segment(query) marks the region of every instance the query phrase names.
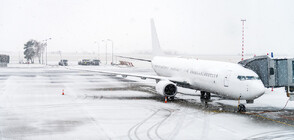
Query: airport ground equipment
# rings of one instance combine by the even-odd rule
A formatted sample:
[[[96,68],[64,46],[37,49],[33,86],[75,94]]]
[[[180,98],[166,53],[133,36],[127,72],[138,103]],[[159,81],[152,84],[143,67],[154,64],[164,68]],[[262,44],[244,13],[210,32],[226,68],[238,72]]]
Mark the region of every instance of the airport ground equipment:
[[[83,60],[78,62],[78,65],[91,65],[91,63],[90,59],[83,59]]]
[[[8,55],[0,54],[0,67],[7,67],[7,63],[8,64],[10,60],[10,56]]]
[[[68,66],[68,61],[69,60],[63,59],[59,61],[59,65],[62,66]]]
[[[124,65],[130,67],[134,67],[133,63],[132,62],[124,61],[118,61],[120,62],[119,65]]]
[[[91,62],[91,65],[94,65],[99,66],[101,62],[99,62],[101,61],[97,59],[93,59]]]
[[[266,55],[262,56],[256,56],[252,58],[244,60],[239,62],[243,67],[248,68],[252,70],[258,74],[262,81],[265,87],[269,88],[278,87],[285,87],[286,92],[291,101],[294,101],[294,58],[273,59],[269,57]]]

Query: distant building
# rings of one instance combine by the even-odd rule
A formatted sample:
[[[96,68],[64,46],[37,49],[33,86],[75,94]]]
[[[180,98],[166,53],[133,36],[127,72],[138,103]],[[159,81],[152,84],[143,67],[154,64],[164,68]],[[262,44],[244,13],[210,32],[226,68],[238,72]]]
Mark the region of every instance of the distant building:
[[[7,67],[8,62],[9,64],[10,59],[9,55],[0,54],[0,67]]]

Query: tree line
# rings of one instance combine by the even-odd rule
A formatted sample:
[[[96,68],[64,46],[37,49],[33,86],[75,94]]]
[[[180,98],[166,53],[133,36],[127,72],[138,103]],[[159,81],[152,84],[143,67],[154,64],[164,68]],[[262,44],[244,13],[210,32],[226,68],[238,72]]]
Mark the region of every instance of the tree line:
[[[41,63],[41,57],[43,61],[43,58],[44,50],[47,45],[47,43],[43,43],[33,39],[30,40],[25,43],[27,44],[24,44],[24,58],[28,61],[26,62],[33,63],[34,63],[34,59],[37,58],[38,58],[39,63]]]

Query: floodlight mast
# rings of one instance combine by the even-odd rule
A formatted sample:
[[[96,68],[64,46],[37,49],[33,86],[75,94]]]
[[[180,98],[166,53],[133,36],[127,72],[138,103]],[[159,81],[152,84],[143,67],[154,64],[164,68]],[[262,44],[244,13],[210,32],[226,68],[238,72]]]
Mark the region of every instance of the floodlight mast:
[[[105,54],[106,64],[107,66],[107,40],[102,40],[102,42],[105,42],[105,50],[106,48]]]
[[[48,38],[42,41],[45,42],[46,48],[46,66],[47,64],[47,41],[52,39],[53,38]]]
[[[241,19],[242,25],[242,55],[241,53],[242,57],[241,59],[243,62],[244,58],[244,46],[245,48],[244,43],[245,42],[244,39],[245,41],[244,36],[245,27],[244,29],[246,19]]]
[[[100,61],[100,45],[98,41],[95,41],[94,44],[97,44],[98,48],[98,58]]]
[[[113,40],[109,39],[106,40],[109,41],[110,41],[112,46],[112,60],[111,64],[115,63],[113,61]]]

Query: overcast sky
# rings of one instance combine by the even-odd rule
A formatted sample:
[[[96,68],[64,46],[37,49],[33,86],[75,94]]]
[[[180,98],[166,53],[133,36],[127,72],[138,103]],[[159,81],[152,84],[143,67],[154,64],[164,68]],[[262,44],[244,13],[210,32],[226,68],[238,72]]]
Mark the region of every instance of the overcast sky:
[[[23,46],[29,39],[43,40],[47,38],[53,38],[48,43],[48,51],[80,52],[87,51],[92,52],[97,51],[98,45],[95,41],[99,43],[102,51],[105,44],[102,44],[101,40],[106,39],[110,39],[114,41],[115,52],[131,52],[136,51],[151,50],[150,23],[150,18],[154,18],[161,46],[166,51],[176,51],[181,53],[200,54],[237,54],[241,52],[241,18],[246,18],[245,28],[245,52],[255,54],[264,54],[273,50],[276,54],[281,54],[294,55],[294,0],[185,0],[0,0],[0,52],[14,51],[18,52],[23,50]],[[108,42],[109,48],[112,43]]]

